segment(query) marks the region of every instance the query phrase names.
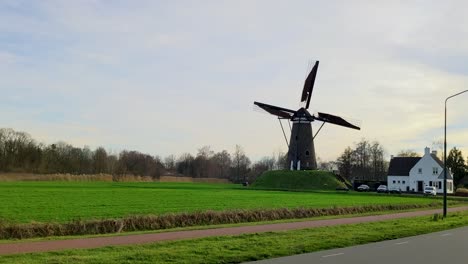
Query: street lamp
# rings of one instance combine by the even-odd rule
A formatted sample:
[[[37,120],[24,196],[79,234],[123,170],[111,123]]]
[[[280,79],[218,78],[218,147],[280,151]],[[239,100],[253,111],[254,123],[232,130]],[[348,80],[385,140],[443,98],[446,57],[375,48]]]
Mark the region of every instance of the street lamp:
[[[447,156],[447,143],[446,139],[447,125],[447,103],[448,99],[452,98],[461,94],[468,92],[468,90],[465,90],[458,93],[448,97],[445,100],[445,109],[444,128],[444,185],[443,187],[444,191],[443,214],[444,218],[446,217],[447,213],[447,166],[446,162]]]

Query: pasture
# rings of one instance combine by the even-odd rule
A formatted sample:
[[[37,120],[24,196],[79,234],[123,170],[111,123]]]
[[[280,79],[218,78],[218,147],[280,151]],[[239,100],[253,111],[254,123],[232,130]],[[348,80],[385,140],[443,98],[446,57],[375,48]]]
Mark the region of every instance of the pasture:
[[[81,220],[111,218],[120,218],[133,215],[139,215],[192,212],[212,210],[219,211],[237,209],[262,209],[307,207],[308,208],[323,208],[370,205],[407,204],[428,204],[438,200],[419,197],[403,197],[387,195],[328,192],[293,192],[254,190],[232,184],[159,183],[155,182],[120,183],[108,182],[0,182],[0,221],[11,223],[50,222],[66,222],[74,220]]]

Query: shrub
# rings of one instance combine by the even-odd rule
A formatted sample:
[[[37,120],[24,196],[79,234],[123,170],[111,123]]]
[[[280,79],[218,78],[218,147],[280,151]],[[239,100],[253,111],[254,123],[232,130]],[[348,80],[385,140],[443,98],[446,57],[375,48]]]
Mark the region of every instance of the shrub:
[[[466,188],[457,188],[456,192],[455,193],[456,196],[459,196],[468,197],[468,189]]]
[[[432,218],[432,221],[436,221],[443,220],[444,218],[442,214],[436,213],[435,213]]]

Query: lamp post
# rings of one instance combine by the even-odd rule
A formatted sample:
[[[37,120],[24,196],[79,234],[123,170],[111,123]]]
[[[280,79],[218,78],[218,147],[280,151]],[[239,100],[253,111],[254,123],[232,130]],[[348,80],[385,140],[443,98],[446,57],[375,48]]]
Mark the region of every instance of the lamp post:
[[[446,162],[447,156],[447,143],[446,139],[447,129],[447,103],[448,99],[452,98],[461,94],[468,92],[468,90],[465,90],[450,96],[445,99],[445,107],[444,128],[444,183],[443,187],[444,193],[443,210],[443,214],[444,218],[446,217],[447,213],[447,166]]]

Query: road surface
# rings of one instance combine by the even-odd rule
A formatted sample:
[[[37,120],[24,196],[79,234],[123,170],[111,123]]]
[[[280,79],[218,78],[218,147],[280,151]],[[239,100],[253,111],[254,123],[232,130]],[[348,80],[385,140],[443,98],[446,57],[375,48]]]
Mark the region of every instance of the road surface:
[[[437,264],[446,263],[468,263],[468,227],[460,228],[417,236],[350,247],[317,252],[254,262],[249,262],[252,264],[281,264],[292,263],[296,264],[309,263],[357,264],[374,263],[379,264],[412,263]]]

